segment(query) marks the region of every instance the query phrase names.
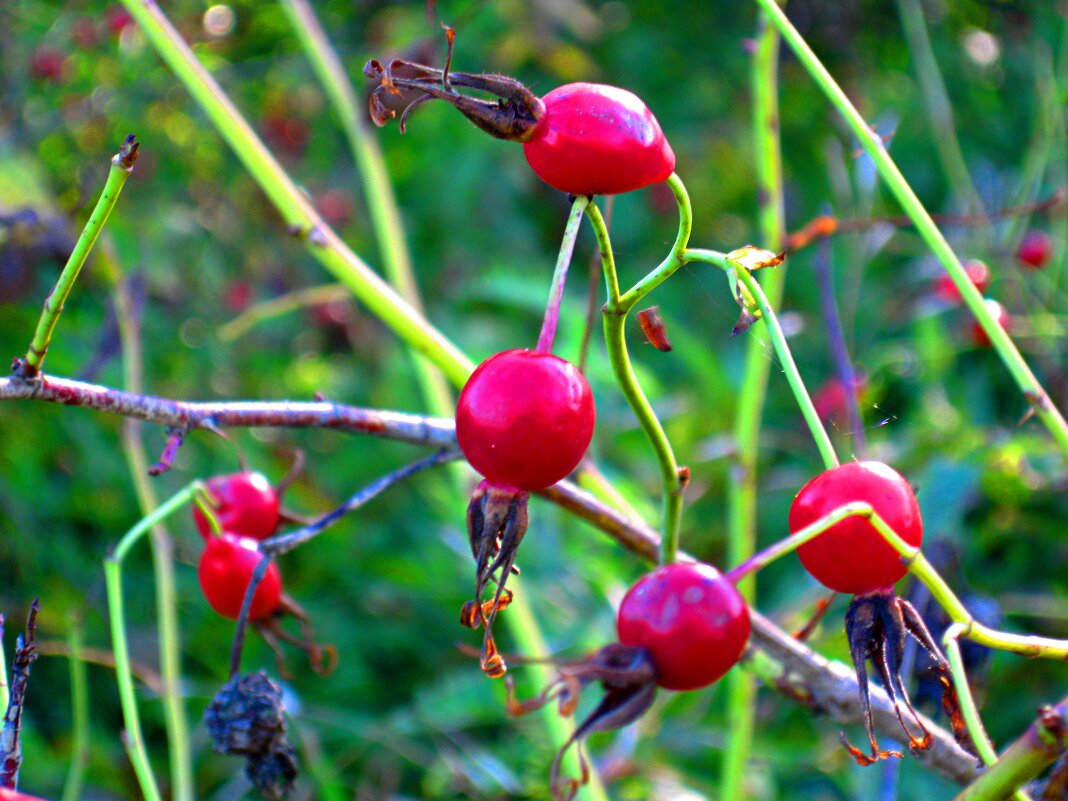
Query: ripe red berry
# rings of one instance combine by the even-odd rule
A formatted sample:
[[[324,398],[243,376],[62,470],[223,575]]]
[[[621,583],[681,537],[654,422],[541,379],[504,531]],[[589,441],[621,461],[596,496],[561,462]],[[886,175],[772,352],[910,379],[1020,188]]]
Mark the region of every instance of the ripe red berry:
[[[220,615],[236,620],[255,568],[264,557],[258,550],[256,540],[225,532],[221,535],[208,538],[198,566],[198,578],[203,593],[210,606]],[[253,598],[249,619],[256,620],[269,615],[279,604],[281,593],[281,578],[276,564],[270,564]]]
[[[6,788],[0,788],[0,801],[43,801],[43,799],[13,790]]]
[[[596,414],[592,392],[585,378],[572,363],[548,353],[518,349],[497,353],[477,367],[462,390],[457,403],[456,430],[459,446],[472,467],[494,484],[532,491],[544,489],[563,479],[576,467],[586,451],[592,438]]]
[[[279,498],[269,481],[260,473],[245,472],[229,475],[212,477],[205,484],[216,505],[213,511],[223,530],[245,537],[261,540],[273,536],[279,524]],[[211,525],[199,508],[194,507],[194,518],[196,526],[202,537],[209,538],[212,533]]]
[[[1004,331],[1010,332],[1012,327],[1012,317],[1000,303],[992,299],[984,299],[985,306]],[[974,345],[980,348],[988,348],[992,346],[991,340],[978,321],[973,320],[971,324],[971,338]]]
[[[558,190],[575,195],[611,194],[626,192],[664,181],[675,170],[675,156],[656,119],[643,101],[631,92],[617,87],[587,83],[572,83],[554,89],[543,97],[544,114],[524,144],[524,152],[531,167],[540,178]]]
[[[671,690],[689,690],[707,686],[722,677],[740,658],[750,634],[750,620],[748,608],[735,586],[708,564],[675,563],[659,567],[638,581],[628,592],[621,603],[617,618],[617,633],[620,644],[647,649],[655,667],[657,684]]]
[[[50,47],[40,46],[31,55],[29,67],[31,77],[37,81],[58,82],[62,80],[66,71],[66,56],[60,51]]]
[[[991,279],[990,271],[987,265],[979,260],[969,260],[962,263],[971,282],[980,293],[984,293],[989,287]],[[958,303],[962,300],[959,290],[948,274],[942,274],[935,283],[935,293],[943,301],[947,303]]]
[[[1038,230],[1028,231],[1021,241],[1017,251],[1016,256],[1022,266],[1033,269],[1040,269],[1046,265],[1052,254],[1052,241],[1047,233]]]
[[[788,519],[790,532],[795,533],[843,505],[853,502],[866,502],[907,543],[916,547],[922,543],[923,523],[915,496],[907,481],[893,469],[879,462],[851,462],[823,472],[805,485],[796,496],[791,506]],[[798,548],[798,555],[807,571],[822,584],[838,592],[861,594],[892,586],[908,572],[899,555],[865,518],[847,518]]]

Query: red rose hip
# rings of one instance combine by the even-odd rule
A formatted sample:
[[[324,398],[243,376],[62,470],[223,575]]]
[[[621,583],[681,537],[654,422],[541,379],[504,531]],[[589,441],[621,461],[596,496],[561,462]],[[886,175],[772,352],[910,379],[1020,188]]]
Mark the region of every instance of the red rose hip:
[[[553,485],[574,470],[585,453],[592,438],[595,420],[595,408],[592,392],[585,378],[574,365],[552,354],[536,351],[513,349],[496,354],[477,367],[462,390],[457,403],[456,430],[459,447],[473,468],[495,485],[513,487],[526,491],[537,491]]]
[[[1032,269],[1040,269],[1044,267],[1051,257],[1053,248],[1049,235],[1042,231],[1034,230],[1028,232],[1021,241],[1016,254],[1018,261],[1025,267]]]
[[[984,299],[984,304],[999,326],[1008,333],[1012,327],[1012,317],[1008,312],[998,301],[991,299]],[[987,333],[977,320],[972,320],[970,332],[973,344],[980,348],[992,348],[992,343]]]
[[[893,469],[879,462],[851,462],[821,473],[802,488],[792,503],[789,514],[789,530],[795,533],[843,505],[853,502],[866,502],[906,543],[918,547],[922,544],[923,526],[918,504],[909,483]],[[835,591],[853,594],[862,594],[892,586],[908,572],[899,555],[865,518],[854,517],[840,521],[812,540],[799,547],[798,554],[804,566],[817,581]]]
[[[720,679],[741,657],[750,633],[750,620],[748,608],[735,586],[708,564],[675,563],[659,567],[638,581],[628,592],[621,603],[617,618],[617,633],[620,644],[647,649],[655,667],[657,684],[670,690],[691,690],[706,686]]]
[[[210,606],[221,616],[236,620],[254,571],[264,556],[258,549],[256,540],[224,532],[221,536],[208,537],[198,565],[198,578],[203,593]],[[281,577],[276,564],[270,564],[253,597],[249,617],[250,621],[266,617],[278,606],[281,595]]]
[[[655,117],[642,100],[629,91],[613,86],[588,83],[573,83],[556,88],[541,98],[544,108],[543,115],[524,144],[524,153],[533,171],[544,181],[560,191],[576,195],[613,194],[631,191],[664,181],[675,171],[675,156]]]
[[[274,534],[280,522],[279,497],[265,475],[258,473],[244,472],[230,475],[212,477],[206,481],[206,486],[216,505],[213,511],[222,529],[231,533],[259,540],[266,539]],[[203,513],[198,507],[194,507],[194,521],[202,537],[207,538],[212,534],[211,526]]]
[[[979,292],[983,293],[989,288],[991,280],[991,274],[988,266],[981,260],[974,259],[962,262],[969,279]],[[948,274],[942,274],[935,283],[935,294],[946,303],[959,303],[961,299],[960,291]]]

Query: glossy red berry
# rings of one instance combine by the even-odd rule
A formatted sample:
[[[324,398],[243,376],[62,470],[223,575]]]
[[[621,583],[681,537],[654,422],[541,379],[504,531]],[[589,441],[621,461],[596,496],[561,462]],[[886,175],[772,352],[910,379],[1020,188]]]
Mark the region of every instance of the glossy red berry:
[[[969,260],[962,263],[971,282],[980,293],[984,293],[990,286],[991,274],[987,265],[979,260]],[[956,285],[948,274],[942,274],[935,283],[935,294],[946,303],[960,303],[961,295]]]
[[[658,568],[638,581],[622,599],[617,618],[617,633],[620,644],[647,649],[655,667],[657,684],[670,690],[690,690],[706,686],[720,679],[741,657],[750,633],[750,620],[748,608],[735,586],[708,564],[674,563]]]
[[[0,788],[0,801],[44,801],[38,797],[33,796],[10,789],[6,788]]]
[[[198,565],[198,578],[203,593],[210,606],[220,615],[236,620],[239,615],[244,596],[256,567],[264,557],[258,550],[256,540],[224,532],[221,536],[208,537]],[[254,596],[249,617],[253,621],[269,615],[279,604],[281,593],[281,578],[277,565],[271,563]]]
[[[588,448],[594,430],[595,408],[592,392],[585,378],[574,365],[552,354],[515,348],[496,354],[478,366],[466,383],[457,401],[456,430],[458,445],[473,468],[494,484],[532,491],[544,489],[563,479],[576,467]]]
[[[269,481],[260,473],[244,472],[230,475],[212,477],[205,484],[216,504],[214,512],[222,530],[258,540],[266,539],[274,534],[280,522],[279,498]],[[194,519],[201,536],[207,538],[212,534],[211,526],[199,508],[194,507]]]
[[[877,514],[910,545],[918,546],[922,543],[923,525],[918,504],[909,483],[893,469],[880,462],[851,462],[821,473],[802,488],[794,499],[789,512],[789,530],[795,533],[843,505],[853,502],[869,503]],[[815,579],[832,590],[845,593],[861,594],[892,586],[908,572],[899,555],[865,518],[846,518],[799,548],[798,553],[803,565]]]
[[[1044,267],[1051,257],[1053,248],[1049,235],[1042,231],[1034,230],[1027,233],[1021,241],[1016,254],[1018,261],[1025,267],[1032,269],[1040,269]]]
[[[1012,326],[1012,317],[1000,303],[992,299],[984,299],[985,306],[1003,330],[1010,333]],[[980,348],[988,348],[992,346],[991,340],[984,329],[977,321],[973,320],[971,324],[971,338],[974,345]]]
[[[543,97],[544,114],[523,146],[530,167],[540,178],[558,190],[575,195],[613,194],[631,191],[664,181],[675,170],[675,156],[656,119],[643,101],[631,92],[617,87],[587,83],[572,83],[554,89]]]

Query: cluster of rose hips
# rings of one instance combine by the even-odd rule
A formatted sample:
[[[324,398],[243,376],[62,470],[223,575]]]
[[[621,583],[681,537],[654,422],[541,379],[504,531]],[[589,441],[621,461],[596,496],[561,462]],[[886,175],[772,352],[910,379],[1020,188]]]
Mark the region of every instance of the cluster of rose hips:
[[[494,616],[511,598],[504,585],[527,525],[526,498],[530,492],[546,489],[576,469],[591,440],[596,412],[588,383],[574,365],[544,351],[508,350],[490,357],[474,371],[459,396],[456,420],[457,440],[466,460],[483,476],[468,511],[469,531],[477,571],[475,599],[464,607],[461,621],[470,626],[487,625],[481,665],[490,676],[501,676],[506,669],[488,631]],[[661,182],[674,172],[675,158],[655,118],[640,99],[620,88],[583,83],[566,85],[538,98],[509,77],[448,72],[396,60],[387,66],[371,61],[364,72],[381,82],[371,98],[372,117],[381,125],[395,114],[382,100],[404,89],[421,93],[402,115],[402,127],[411,109],[431,98],[444,99],[493,136],[521,142],[533,172],[552,186],[571,195],[617,194]],[[521,704],[510,697],[510,709],[518,714],[557,699],[565,715],[574,709],[578,688],[598,680],[606,691],[602,702],[577,729],[568,746],[593,731],[619,727],[635,719],[650,706],[657,686],[672,690],[693,690],[716,682],[742,657],[750,632],[750,613],[733,580],[706,564],[682,562],[663,565],[637,582],[624,596],[617,614],[617,640],[589,658],[561,666],[559,679],[538,698]],[[939,651],[914,610],[891,590],[908,568],[867,518],[844,518],[798,549],[803,564],[816,579],[831,589],[856,595],[846,620],[864,702],[867,698],[865,663],[869,659],[878,667],[891,698],[912,710],[900,678],[900,646],[909,633],[935,654]],[[867,503],[908,545],[919,546],[923,531],[918,504],[907,481],[885,464],[850,463],[822,473],[800,490],[790,510],[789,527],[793,534],[849,503]],[[559,783],[560,752],[553,766],[553,795],[570,798],[581,782]],[[870,757],[849,746],[858,761],[872,761],[890,752],[878,751],[868,714]],[[913,712],[923,736],[915,737],[901,719],[913,751],[926,747],[931,740]],[[469,98],[456,86],[497,94],[497,102]],[[492,582],[498,586],[491,601],[482,602],[483,589]]]
[[[1039,230],[1031,230],[1023,237],[1015,254],[1017,262],[1026,270],[1042,270],[1049,262],[1053,253],[1053,244],[1048,234]],[[981,259],[966,260],[963,265],[970,281],[980,293],[985,294],[990,285],[992,276],[990,269]],[[959,290],[948,274],[943,274],[934,283],[934,293],[937,298],[948,305],[959,305],[962,299]],[[1012,317],[1002,304],[990,297],[983,300],[991,315],[1004,331],[1011,332],[1013,325]],[[969,326],[970,339],[977,348],[989,348],[991,344],[988,334],[974,319]]]

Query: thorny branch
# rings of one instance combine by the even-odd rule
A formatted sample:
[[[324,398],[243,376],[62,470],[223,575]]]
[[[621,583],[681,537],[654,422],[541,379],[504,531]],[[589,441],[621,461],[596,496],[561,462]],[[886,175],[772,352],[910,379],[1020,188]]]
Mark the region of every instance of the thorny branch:
[[[438,448],[455,448],[454,422],[450,420],[359,408],[327,402],[187,402],[134,394],[71,380],[42,376],[32,381],[0,377],[0,400],[30,399],[89,408],[168,426],[214,429],[229,427],[322,427],[365,434]],[[861,722],[858,686],[850,667],[824,659],[757,612],[752,612],[752,633],[747,659],[752,660],[758,655],[774,663],[779,671],[772,687],[789,699],[847,725]],[[661,537],[644,523],[629,519],[566,480],[538,494],[559,505],[610,536],[628,550],[653,563],[658,557]],[[975,760],[954,743],[952,735],[928,720],[923,720],[935,740],[932,748],[919,759],[949,779],[964,785],[978,776]],[[871,688],[871,697],[875,731],[890,738],[898,732],[894,707],[881,689]]]
[[[22,714],[31,666],[38,656],[36,646],[36,620],[40,607],[38,599],[34,599],[28,612],[25,635],[19,634],[16,649],[12,664],[12,671],[8,704],[0,734],[0,788],[16,789],[18,780],[18,775],[22,760],[20,740]]]

